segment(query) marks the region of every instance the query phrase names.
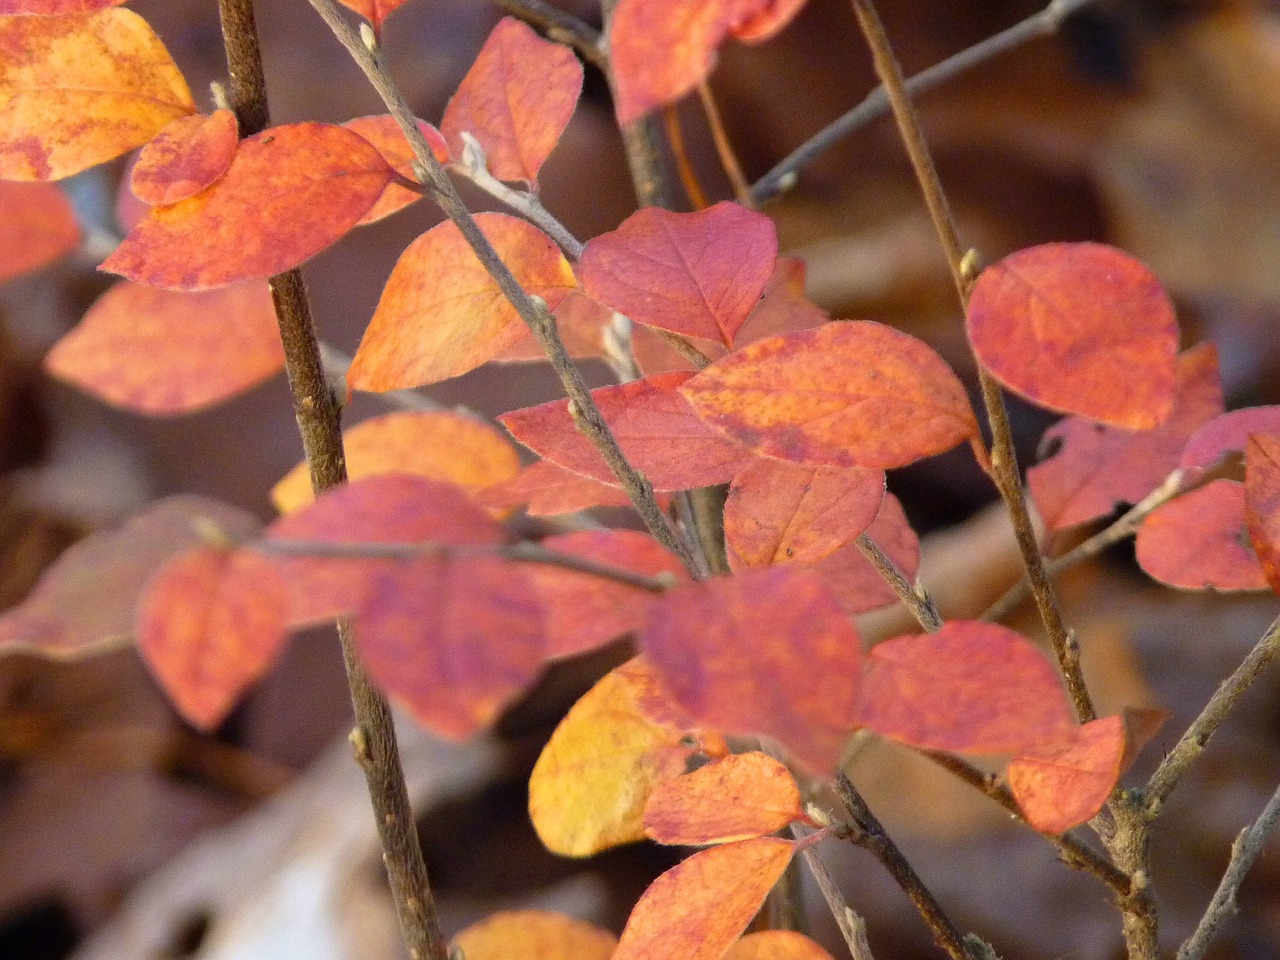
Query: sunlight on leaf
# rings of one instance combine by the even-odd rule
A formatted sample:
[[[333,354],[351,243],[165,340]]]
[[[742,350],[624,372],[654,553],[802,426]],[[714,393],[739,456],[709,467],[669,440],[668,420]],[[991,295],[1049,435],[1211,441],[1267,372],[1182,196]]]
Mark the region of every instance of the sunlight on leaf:
[[[514,956],[524,960],[609,960],[617,944],[617,938],[607,931],[596,926],[561,914],[535,910],[518,910],[496,913],[460,932],[451,942],[450,950],[461,950],[466,960],[511,960]]]

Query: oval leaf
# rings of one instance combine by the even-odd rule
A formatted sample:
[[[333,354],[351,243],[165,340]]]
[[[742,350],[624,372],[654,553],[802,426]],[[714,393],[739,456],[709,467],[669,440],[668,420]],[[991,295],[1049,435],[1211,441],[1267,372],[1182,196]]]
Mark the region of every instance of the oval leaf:
[[[542,460],[529,465],[511,480],[497,485],[478,494],[477,501],[488,508],[503,511],[524,505],[529,516],[554,516],[595,507],[631,507],[631,500],[619,487],[601,482],[570,471],[548,460]]]
[[[525,960],[609,960],[617,944],[617,938],[607,931],[588,923],[561,914],[532,910],[519,910],[496,913],[460,932],[450,944],[450,955],[458,949],[467,960],[510,960],[513,956]]]
[[[81,231],[73,209],[61,189],[51,184],[35,183],[14,183],[0,181],[0,207],[5,213],[0,219],[0,283],[40,268],[75,250],[80,245]]]
[[[235,155],[239,139],[236,117],[229,109],[220,109],[209,115],[193,115],[180,118],[170,123],[141,151],[131,171],[130,186],[135,196],[146,204],[154,206],[174,203],[192,196],[211,185],[227,172]]]
[[[1245,487],[1240,483],[1224,479],[1213,482],[1163,505],[1146,517],[1136,535],[1136,554],[1138,563],[1148,575],[1169,586],[1190,589],[1212,588],[1220,591],[1263,590],[1269,588],[1262,567],[1250,541],[1245,519]]]
[[[1020,754],[1010,762],[1005,775],[1010,788],[1029,825],[1045,833],[1061,833],[1085,822],[1099,812],[1119,780],[1126,754],[1126,733],[1123,715],[1115,715],[1084,724],[1067,743]]]
[[[725,955],[724,960],[833,960],[832,955],[816,942],[797,932],[785,930],[766,930],[749,934],[741,938]]]
[[[1269,583],[1274,591],[1280,592],[1280,438],[1272,435],[1256,435],[1249,438],[1246,453],[1246,521],[1251,539]]]
[[[1209,421],[1190,438],[1182,454],[1180,465],[1193,478],[1216,466],[1232,454],[1244,454],[1250,436],[1257,434],[1269,434],[1280,435],[1280,404],[1241,409],[1222,414]]]

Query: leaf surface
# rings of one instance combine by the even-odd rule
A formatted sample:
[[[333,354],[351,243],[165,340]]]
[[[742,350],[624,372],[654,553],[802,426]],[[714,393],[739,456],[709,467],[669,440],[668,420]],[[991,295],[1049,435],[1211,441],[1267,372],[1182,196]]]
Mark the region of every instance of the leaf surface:
[[[1280,405],[1268,405],[1241,409],[1221,414],[1203,425],[1189,440],[1182,454],[1180,465],[1193,478],[1218,465],[1231,454],[1244,454],[1250,436],[1256,434],[1280,434]]]
[[[370,21],[377,33],[381,32],[382,25],[388,16],[404,4],[408,0],[339,0],[342,4]]]
[[[413,150],[394,117],[386,114],[355,118],[342,125],[357,133],[373,145],[397,174],[416,183],[417,177],[413,167]],[[411,190],[395,182],[390,182],[374,205],[360,221],[358,225],[366,225],[385,218],[422,198],[422,193]],[[441,133],[431,124],[418,120],[418,127],[436,159],[443,164],[450,162],[448,148]]]
[[[1250,436],[1246,451],[1246,518],[1249,534],[1268,581],[1274,591],[1280,592],[1280,437],[1268,434]]]
[[[560,914],[536,910],[501,911],[463,930],[451,941],[450,950],[460,950],[467,960],[508,960],[513,956],[523,960],[609,960],[617,944],[617,938],[607,931],[588,923]]]
[[[595,507],[630,507],[632,502],[620,488],[570,471],[549,460],[540,460],[526,467],[514,478],[479,493],[476,501],[492,509],[506,510],[524,505],[529,516],[554,516]]]
[[[1148,575],[1169,586],[1194,590],[1210,588],[1222,591],[1259,590],[1268,589],[1266,577],[1250,540],[1245,517],[1245,487],[1238,482],[1222,479],[1185,494],[1161,506],[1145,518],[1136,536],[1136,555],[1138,563]]]
[[[193,114],[173,120],[152,140],[144,146],[132,168],[130,186],[136,198],[151,206],[171,204],[192,196],[216,182],[230,167],[239,142],[238,128],[234,113],[228,109],[220,109],[209,115]]]
[[[22,14],[50,16],[68,14],[81,14],[93,12],[105,8],[122,4],[125,0],[0,0],[0,15]]]
[[[46,266],[76,249],[80,245],[81,231],[75,213],[65,195],[56,185],[41,183],[16,183],[0,181],[0,208],[5,212],[0,221],[0,283]]]
[[[832,955],[817,943],[803,934],[786,930],[766,930],[748,934],[735,943],[725,955],[724,960],[833,960]]]

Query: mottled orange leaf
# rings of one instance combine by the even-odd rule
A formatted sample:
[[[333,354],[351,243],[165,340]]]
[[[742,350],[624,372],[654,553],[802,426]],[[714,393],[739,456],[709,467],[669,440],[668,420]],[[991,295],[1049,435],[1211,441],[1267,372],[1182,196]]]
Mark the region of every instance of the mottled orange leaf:
[[[502,708],[534,682],[546,656],[541,604],[527,571],[513,561],[483,554],[468,556],[429,556],[395,565],[374,578],[357,612],[356,637],[361,657],[376,683],[425,727],[445,737],[462,740],[492,723]]]
[[[491,509],[507,510],[524,505],[529,516],[553,516],[595,507],[628,507],[632,503],[621,487],[604,483],[572,472],[548,460],[540,460],[526,467],[514,478],[477,494],[477,502]]]
[[[669,373],[591,391],[595,401],[630,463],[644,474],[656,490],[669,491],[701,487],[727,482],[755,458],[746,448],[704,423],[678,389],[690,379],[689,373]],[[576,426],[569,412],[567,398],[503,414],[498,418],[515,438],[545,458],[575,472],[603,482],[615,482],[615,477],[593,444]]]
[[[444,111],[440,127],[454,156],[462,158],[465,146],[461,134],[468,131],[483,148],[490,173],[499,180],[536,182],[540,168],[552,151],[575,110],[582,87],[583,67],[569,47],[543,39],[529,25],[507,16],[496,25]]]
[[[5,213],[0,219],[0,283],[40,268],[75,250],[80,245],[81,233],[75,213],[63,192],[57,186],[41,183],[16,183],[0,181],[0,209]]]
[[[467,960],[570,960],[609,960],[617,944],[617,937],[595,925],[560,914],[534,910],[501,911],[461,931],[451,942],[449,951],[459,950]]]
[[[761,458],[734,477],[724,509],[724,529],[727,542],[746,566],[760,567],[785,562],[815,562],[853,541],[870,526],[879,512],[884,496],[884,471],[866,468],[814,467]]]
[[[265,281],[252,281],[210,291],[194,292],[170,291],[122,281],[98,299],[78,325],[55,345],[44,361],[49,373],[111,404],[145,414],[161,416],[191,413],[235,396],[284,369],[284,359],[273,302]]]
[[[1250,437],[1247,444],[1245,489],[1246,499],[1246,520],[1249,534],[1268,581],[1274,591],[1280,592],[1280,437],[1268,434],[1258,434]]]
[[[417,177],[413,169],[413,151],[394,117],[386,114],[356,118],[342,125],[354,131],[371,143],[398,174],[416,183]],[[392,181],[385,189],[375,204],[360,221],[358,225],[365,225],[387,217],[422,198],[422,194]],[[436,159],[443,164],[450,160],[448,150],[443,137],[435,127],[419,119],[418,126]]]
[[[1270,405],[1242,409],[1221,414],[1202,426],[1189,440],[1182,454],[1180,465],[1192,477],[1198,476],[1222,462],[1229,454],[1244,454],[1250,436],[1256,434],[1280,434],[1280,406]]]
[[[295,267],[338,240],[362,219],[391,180],[392,170],[371,143],[342,126],[312,123],[275,127],[241,141],[228,170],[213,186],[178,203],[152,209],[100,268],[152,286],[191,290],[220,286],[246,279],[266,278]]]
[[[192,196],[210,186],[226,173],[236,152],[239,138],[235,115],[229,109],[219,109],[209,116],[197,114],[181,117],[173,121],[142,149],[131,171],[130,186],[136,197],[151,206],[174,203]]]
[[[724,956],[724,960],[833,960],[832,955],[820,945],[803,934],[787,930],[766,930],[748,934],[735,943]]]
[[[408,0],[340,0],[343,5],[369,20],[376,31],[380,33],[382,25],[388,16],[404,4]]]
[[[784,764],[762,752],[755,751],[730,756],[707,764],[687,774],[657,783],[645,806],[644,821],[647,836],[661,843],[675,845],[698,845],[730,842],[773,834],[794,821],[806,818],[798,785]]]
[[[1171,415],[1159,426],[1144,430],[1130,430],[1106,426],[1081,416],[1066,418],[1046,432],[1041,447],[1059,447],[1052,456],[1027,470],[1028,483],[1037,508],[1048,528],[1054,531],[1109,515],[1119,503],[1138,503],[1176,468],[1183,448],[1197,428],[1222,412],[1223,405],[1216,348],[1206,343],[1184,353],[1178,362],[1178,394]]]
[[[1075,722],[1058,673],[1047,656],[1023,637],[1003,626],[976,621],[949,621],[937,633],[902,636],[876,645],[868,656],[857,713],[859,724],[890,738],[924,749],[979,753],[999,753],[1025,750],[1069,735]]]
[[[536,763],[529,782],[529,814],[543,845],[556,854],[583,858],[609,848],[645,838],[642,816],[647,798],[656,782],[681,774],[696,748],[683,740],[693,724],[672,701],[644,660],[634,659],[611,671],[578,701],[556,728]]]
[[[107,7],[120,5],[126,0],[0,0],[0,15],[20,14],[41,15],[85,14]]]
[[[76,12],[63,16],[0,16],[0,145],[0,180],[53,180],[67,177],[114,158],[148,141],[173,120],[196,110],[187,85],[162,42],[142,18],[129,10],[110,8],[86,15]]]
[[[458,486],[411,474],[375,474],[328,491],[314,502],[278,519],[265,531],[268,539],[339,544],[419,543],[426,542],[463,545],[495,545],[505,541],[504,530]],[[373,579],[397,567],[397,560],[295,554],[272,554],[291,590],[291,624],[319,623],[358,610],[367,596]]]
[[[766,456],[813,465],[884,468],[898,467],[944,451],[978,434],[977,423],[963,386],[934,350],[909,335],[874,322],[840,322],[760,341],[734,352],[701,372],[680,390],[707,421]]]
[[[0,615],[0,653],[19,651],[57,658],[71,658],[127,641],[133,634],[136,606],[143,588],[157,570],[174,556],[204,544],[198,525],[205,524],[222,531],[232,540],[253,538],[261,528],[260,522],[248,513],[215,500],[194,496],[171,496],[149,504],[117,528],[95,532],[69,548],[47,569],[24,602]]]
[[[638,645],[676,701],[700,721],[719,730],[763,734],[777,739],[797,758],[819,774],[831,771],[853,727],[861,658],[859,633],[823,582],[812,573],[789,566],[777,566],[675,587],[656,602]]]
[[[164,566],[149,583],[138,609],[137,634],[141,656],[180,713],[199,730],[211,730],[224,719],[245,689],[271,667],[286,640],[287,591],[274,566],[265,558],[250,551],[205,547],[179,555]]]
[[[973,289],[968,309],[967,330],[978,358],[1002,384],[1043,406],[1131,430],[1152,428],[1165,421],[1172,411],[1177,388],[1178,329],[1174,309],[1156,277],[1143,264],[1115,248],[1093,243],[1053,243],[1020,250],[982,272]]]
[[[759,301],[774,271],[777,258],[777,233],[772,219],[727,200],[695,213],[674,213],[658,207],[645,207],[628,218],[615,230],[596,237],[587,244],[580,263],[583,289],[589,296],[627,315],[633,321],[673,332],[731,345],[743,323]]]
[[[1250,541],[1245,519],[1245,487],[1238,482],[1222,479],[1183,495],[1160,507],[1145,518],[1136,535],[1136,554],[1138,563],[1148,575],[1169,586],[1190,589],[1212,588],[1220,591],[1265,590],[1268,584],[1257,555]]]
[[[657,593],[549,565],[530,564],[527,569],[536,587],[546,615],[547,655],[553,657],[573,655],[593,649],[642,626]],[[647,534],[625,530],[586,530],[551,536],[541,541],[541,547],[581,557],[648,576],[666,573],[683,580],[687,576],[679,560]]]
[[[597,357],[602,354],[605,328],[612,321],[613,311],[576,290],[568,294],[554,310],[558,332],[573,358]],[[495,362],[540,362],[548,360],[546,351],[527,328],[512,345],[493,358]]]
[[[653,960],[660,957],[678,957],[682,960],[719,960],[740,936],[790,862],[794,847],[790,841],[774,838],[758,838],[709,848],[694,854],[656,879],[635,904],[612,960]]]
[[[410,473],[450,483],[473,492],[513,479],[521,469],[515,448],[500,431],[475,417],[445,411],[429,412],[399,412],[365,420],[344,432],[344,446],[349,480],[380,473]],[[272,488],[272,501],[281,513],[288,513],[314,500],[307,463],[303,460]]]
[[[499,354],[519,338],[525,326],[452,222],[444,222],[422,234],[402,253],[386,285],[347,376],[349,388],[377,392],[418,386],[465,374]],[[481,213],[474,218],[501,258],[528,293],[540,296],[553,308],[577,285],[571,267],[552,240],[528,222],[505,214]]]

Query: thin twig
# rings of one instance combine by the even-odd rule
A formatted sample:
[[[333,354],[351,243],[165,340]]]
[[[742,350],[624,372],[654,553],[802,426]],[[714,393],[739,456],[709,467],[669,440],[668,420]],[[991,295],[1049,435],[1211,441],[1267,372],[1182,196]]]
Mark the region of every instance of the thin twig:
[[[754,208],[755,203],[752,198],[750,188],[732,146],[708,81],[704,78],[698,85],[698,93],[719,159],[736,197],[740,203],[749,208]]]
[[[912,613],[923,628],[930,633],[941,629],[943,622],[933,598],[922,585],[911,583],[893,560],[865,533],[857,538],[856,545],[863,555],[890,586],[899,599]]]
[[[1055,33],[1069,16],[1097,0],[1054,0],[1046,8],[1009,28],[932,66],[905,81],[906,91],[913,96],[926,92],[983,63],[1012,50],[1030,40]],[[798,178],[799,172],[839,142],[870,123],[888,114],[891,108],[884,85],[878,87],[860,103],[817,133],[776,165],[749,189],[755,203],[760,204],[791,188]]]
[[[1200,960],[1223,921],[1237,910],[1235,898],[1243,879],[1262,851],[1266,838],[1280,819],[1280,788],[1273,795],[1261,814],[1249,827],[1242,831],[1233,844],[1230,861],[1205,913],[1191,936],[1182,944],[1177,953],[1176,960]]]
[[[541,30],[551,39],[569,46],[579,53],[584,59],[603,70],[607,61],[600,32],[585,22],[541,0],[496,0],[497,4],[509,13],[527,22]]]
[[[675,349],[687,360],[700,370],[711,365],[712,360],[704,354],[686,338],[673,332],[654,327],[650,328]]]
[[[867,938],[867,922],[851,908],[834,880],[818,855],[815,846],[806,846],[801,850],[801,854],[828,906],[849,949],[852,960],[874,960]],[[794,822],[790,827],[791,835],[799,841],[806,834]]]
[[[702,210],[709,205],[705,194],[699,182],[689,157],[680,123],[678,107],[673,104],[662,108],[662,117],[668,144],[672,153],[677,173],[691,206],[695,210]]]

